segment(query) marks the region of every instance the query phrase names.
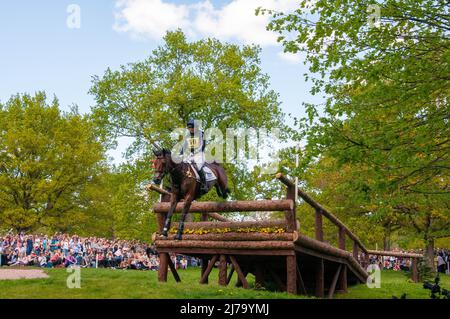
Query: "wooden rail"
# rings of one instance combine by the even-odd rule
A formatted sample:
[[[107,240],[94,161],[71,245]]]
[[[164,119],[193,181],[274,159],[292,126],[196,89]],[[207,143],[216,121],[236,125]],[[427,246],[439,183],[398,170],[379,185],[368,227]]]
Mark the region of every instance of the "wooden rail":
[[[172,193],[155,185],[151,184],[150,184],[145,187],[149,190],[150,190],[154,191],[160,194],[170,196],[171,194]],[[228,219],[217,213],[211,212],[210,213],[206,213],[204,214],[205,216],[203,217],[210,217],[213,219],[224,222],[228,222],[232,221]]]
[[[205,213],[212,212],[231,212],[254,211],[279,211],[292,210],[294,205],[293,200],[264,200],[242,201],[207,202],[192,202],[189,212]],[[166,202],[155,203],[153,207],[154,213],[167,213],[170,207],[170,203]],[[184,206],[184,202],[181,202],[176,205],[175,213],[181,212]]]
[[[338,227],[338,245],[340,250],[346,250],[345,236],[348,236],[353,242],[352,251],[353,249],[353,258],[363,266],[367,266],[369,263],[369,255],[392,256],[402,258],[412,258],[412,278],[414,282],[418,282],[418,276],[417,261],[419,258],[423,258],[423,255],[418,254],[384,251],[368,250],[354,233],[334,215],[307,194],[298,188],[297,193],[305,202],[315,209],[316,214],[315,219],[315,236],[317,241],[324,242],[323,233],[323,227],[322,216],[324,216],[331,222]],[[294,183],[281,173],[277,173],[276,178],[289,188],[291,189],[295,187]],[[359,261],[359,249],[364,253],[364,259]]]
[[[316,225],[319,224],[320,227],[316,227],[316,239],[323,241],[323,233],[321,229],[322,223],[321,218],[317,216],[325,216],[328,220],[334,224],[340,229],[341,233],[343,232],[349,236],[363,251],[365,253],[369,252],[364,246],[357,236],[344,224],[334,215],[318,203],[307,194],[300,189],[298,189],[297,192],[302,199],[316,210]],[[295,187],[294,183],[285,177],[282,173],[278,173],[275,178],[279,179],[284,185],[291,187]]]
[[[368,251],[369,255],[389,256],[404,258],[423,258],[423,255],[412,253],[408,253],[389,251],[382,251],[370,250]]]

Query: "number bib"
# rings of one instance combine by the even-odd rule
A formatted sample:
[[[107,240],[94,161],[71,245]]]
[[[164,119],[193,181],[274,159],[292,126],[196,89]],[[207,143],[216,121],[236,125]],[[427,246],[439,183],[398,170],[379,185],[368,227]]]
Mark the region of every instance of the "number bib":
[[[200,142],[199,138],[189,138],[188,141],[189,147],[192,148],[198,148],[200,146]]]

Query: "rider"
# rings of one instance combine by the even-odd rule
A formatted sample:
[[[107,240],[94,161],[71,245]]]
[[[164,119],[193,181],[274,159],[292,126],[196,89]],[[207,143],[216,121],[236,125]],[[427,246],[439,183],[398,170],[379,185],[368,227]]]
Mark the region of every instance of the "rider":
[[[187,126],[189,133],[186,137],[180,153],[180,155],[187,155],[183,162],[189,163],[193,163],[199,175],[200,179],[200,189],[201,193],[205,193],[208,191],[207,188],[205,174],[202,168],[205,162],[205,156],[204,154],[206,143],[204,139],[204,132],[200,130],[197,124],[198,123],[195,119],[190,119],[187,124]]]

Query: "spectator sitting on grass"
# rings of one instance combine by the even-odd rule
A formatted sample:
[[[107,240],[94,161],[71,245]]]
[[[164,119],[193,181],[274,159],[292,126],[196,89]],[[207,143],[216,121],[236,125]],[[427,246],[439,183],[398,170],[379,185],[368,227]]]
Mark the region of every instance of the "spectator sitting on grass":
[[[69,251],[68,255],[69,256],[65,257],[64,265],[67,269],[67,267],[71,267],[77,263],[77,259],[74,257],[73,252],[74,251]]]
[[[62,261],[61,256],[59,250],[55,250],[57,251],[53,252],[50,258],[48,265],[48,267],[54,267],[60,264],[61,264]]]
[[[40,267],[46,267],[47,265],[47,258],[43,252],[41,252],[38,258],[38,262]]]
[[[74,255],[76,255],[75,259],[76,257],[76,265],[80,266],[81,267],[83,263],[83,257],[82,252],[79,252]]]

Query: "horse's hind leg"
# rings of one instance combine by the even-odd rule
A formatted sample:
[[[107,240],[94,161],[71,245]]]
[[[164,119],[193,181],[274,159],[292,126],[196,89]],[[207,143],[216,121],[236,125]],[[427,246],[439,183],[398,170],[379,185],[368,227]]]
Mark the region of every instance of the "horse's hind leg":
[[[225,171],[222,166],[218,165],[220,164],[216,164],[210,166],[217,178],[216,183],[215,185],[218,196],[219,196],[225,199],[227,198],[230,191],[228,187],[228,179]]]
[[[226,175],[223,175],[218,178],[216,186],[217,188],[217,192],[219,196],[225,199],[227,198],[230,191],[227,184],[227,179]],[[220,194],[219,192],[220,189]]]
[[[215,186],[216,192],[219,197],[225,198],[224,195],[225,197],[224,190],[220,187],[219,183],[217,183],[213,186]]]

